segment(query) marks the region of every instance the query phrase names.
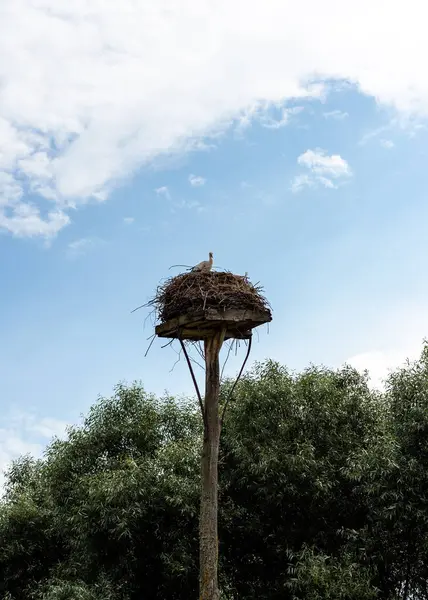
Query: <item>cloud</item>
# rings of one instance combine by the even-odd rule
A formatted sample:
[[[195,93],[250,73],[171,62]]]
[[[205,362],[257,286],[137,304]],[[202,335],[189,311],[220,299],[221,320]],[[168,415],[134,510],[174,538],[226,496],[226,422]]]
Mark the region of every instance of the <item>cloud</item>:
[[[171,195],[167,186],[163,186],[155,189],[155,193],[159,196],[163,196],[164,197],[168,200],[171,200]]]
[[[1,497],[5,480],[4,473],[12,462],[21,456],[26,454],[30,454],[36,456],[40,456],[42,451],[42,444],[31,442],[24,439],[14,431],[9,429],[0,428],[0,499]]]
[[[64,437],[68,424],[61,420],[50,418],[43,418],[39,420],[33,419],[33,423],[30,430],[36,433],[49,440],[55,437]]]
[[[327,119],[343,120],[348,117],[349,117],[349,114],[340,110],[331,110],[333,111],[328,111],[323,113],[323,116]]]
[[[315,150],[308,150],[298,157],[298,164],[307,168],[320,175],[326,175],[334,177],[338,177],[351,174],[351,173],[348,163],[339,155],[328,155],[323,149],[317,149]]]
[[[304,106],[294,106],[290,107],[284,106],[282,102],[278,103],[273,103],[259,100],[244,109],[236,116],[235,120],[230,122],[230,125],[235,124],[235,133],[240,137],[253,123],[257,123],[267,129],[279,129],[289,124],[292,118],[304,110]],[[306,98],[313,98],[321,99],[324,93],[325,85],[321,83],[317,84],[308,84],[305,91]]]
[[[172,209],[171,207],[171,212],[175,213],[178,210],[195,210],[198,212],[202,212],[206,209],[197,201],[193,200],[185,200],[183,199],[178,202],[174,203]]]
[[[404,353],[399,353],[387,351],[370,351],[353,356],[345,362],[350,365],[360,372],[368,371],[370,379],[370,385],[377,389],[383,389],[385,380],[391,371],[404,364],[408,356]]]
[[[377,137],[384,132],[391,129],[394,125],[394,124],[395,123],[391,122],[389,123],[381,126],[369,131],[363,135],[359,142],[357,143],[361,146],[365,145],[372,140]]]
[[[72,259],[76,259],[81,257],[85,255],[95,247],[99,245],[102,241],[97,238],[81,238],[73,241],[69,243],[67,247],[66,254],[67,258]]]
[[[413,361],[419,359],[423,344],[424,332],[428,331],[428,318],[424,305],[408,299],[413,296],[404,290],[396,301],[396,306],[390,306],[386,302],[381,312],[375,310],[370,320],[363,325],[359,325],[359,332],[350,337],[355,344],[357,334],[359,348],[345,361],[360,371],[368,370],[371,378],[371,386],[382,389],[384,381],[390,372],[404,365],[407,360]]]
[[[327,188],[336,188],[337,184],[335,182],[341,179],[350,177],[352,172],[347,161],[337,154],[329,155],[323,149],[308,150],[298,157],[297,161],[299,165],[310,171],[299,175],[294,178],[291,184],[291,191],[295,193],[300,191],[306,187],[314,187],[317,185],[322,185]]]
[[[124,217],[123,220],[124,224],[129,225],[134,223],[135,222],[135,218],[133,217]]]
[[[69,224],[70,221],[69,216],[60,211],[51,211],[44,217],[42,217],[38,208],[28,203],[21,202],[12,208],[10,213],[0,211],[0,227],[8,231],[18,237],[34,237],[39,236],[47,238],[55,236],[62,228]]]
[[[143,0],[122,0],[120,11],[113,2],[50,0],[19,0],[3,4],[0,10],[0,55],[8,58],[0,63],[1,96],[0,101],[0,170],[13,180],[2,192],[0,226],[13,234],[52,236],[69,222],[69,208],[93,200],[104,201],[114,187],[140,167],[163,155],[195,149],[206,143],[203,138],[225,130],[245,115],[258,114],[307,98],[316,98],[325,93],[325,87],[307,84],[315,79],[326,81],[348,80],[361,92],[405,114],[428,116],[428,81],[424,61],[428,46],[421,0],[390,0],[387,19],[384,5],[361,0],[291,3],[276,0],[246,5],[243,19],[242,4],[219,0],[214,4],[206,0],[173,0],[148,3]],[[264,119],[267,128],[286,125],[288,115]]]
[[[395,145],[393,141],[391,140],[385,139],[380,141],[381,146],[386,149],[391,149],[395,147]]]
[[[304,110],[304,106],[297,106],[288,108],[284,107],[281,108],[279,118],[276,118],[270,114],[268,107],[266,106],[261,112],[259,119],[262,126],[269,129],[278,129],[287,125],[288,125],[292,117],[298,114]]]
[[[426,129],[426,123],[422,123],[418,114],[398,113],[386,123],[368,131],[362,136],[357,145],[363,146],[370,142],[394,130],[398,130],[401,134],[405,134],[407,137],[412,138],[416,136],[420,131]],[[391,140],[385,138],[380,140],[380,144],[383,145],[386,143],[386,147],[392,147],[388,144]]]
[[[27,237],[42,236],[48,238],[54,236],[65,226],[69,223],[69,217],[62,211],[58,209],[49,210],[42,216],[40,209],[33,204],[22,200],[24,192],[21,185],[12,174],[5,171],[0,171],[0,230],[3,229],[18,237]]]
[[[206,184],[206,179],[200,176],[196,176],[192,174],[190,175],[189,176],[189,182],[192,187],[200,187]]]
[[[51,440],[55,436],[61,438],[65,437],[67,423],[61,420],[49,417],[39,417],[33,414],[24,412],[14,412],[0,418],[0,497],[4,482],[4,472],[8,467],[12,461],[25,454],[29,454],[37,458],[41,457],[46,442]]]
[[[301,174],[296,176],[292,181],[290,189],[293,193],[297,193],[306,187],[315,187],[315,182],[309,175],[305,174]]]

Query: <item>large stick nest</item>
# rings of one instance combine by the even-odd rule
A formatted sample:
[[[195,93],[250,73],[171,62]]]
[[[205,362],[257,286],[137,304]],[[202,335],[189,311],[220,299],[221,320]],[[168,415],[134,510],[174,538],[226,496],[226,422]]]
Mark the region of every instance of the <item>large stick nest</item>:
[[[229,272],[208,272],[192,271],[168,279],[158,287],[155,296],[148,304],[155,308],[158,320],[162,323],[182,315],[196,313],[210,308],[222,312],[232,309],[245,310],[264,313],[270,317],[271,313],[269,303],[263,295],[263,289],[260,285],[251,283],[247,276],[235,275]]]

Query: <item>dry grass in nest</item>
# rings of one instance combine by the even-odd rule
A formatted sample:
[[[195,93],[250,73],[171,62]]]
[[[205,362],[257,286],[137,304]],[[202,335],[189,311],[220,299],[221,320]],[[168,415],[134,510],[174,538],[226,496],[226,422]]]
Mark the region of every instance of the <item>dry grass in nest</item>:
[[[221,312],[232,309],[256,311],[271,315],[269,303],[263,295],[263,290],[261,286],[252,284],[246,276],[235,275],[229,272],[205,272],[195,271],[172,277],[159,286],[154,297],[148,304],[154,307],[160,322],[164,322],[182,315],[194,313],[211,308]]]

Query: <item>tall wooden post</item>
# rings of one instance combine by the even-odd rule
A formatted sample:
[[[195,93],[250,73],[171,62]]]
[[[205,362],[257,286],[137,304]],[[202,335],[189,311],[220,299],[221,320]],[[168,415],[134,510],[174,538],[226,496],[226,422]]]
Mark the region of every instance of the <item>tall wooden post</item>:
[[[219,600],[218,575],[218,461],[221,426],[219,412],[220,375],[219,362],[219,355],[225,336],[225,328],[214,332],[214,336],[204,339],[205,348],[206,380],[204,411],[204,427],[203,446],[201,466],[201,494],[200,517],[200,600]]]
[[[249,340],[248,351],[236,383],[240,378],[251,348],[251,335],[254,328],[271,321],[271,313],[268,307],[261,308],[265,302],[257,290],[247,282],[249,293],[259,304],[254,310],[246,308],[241,309],[222,307],[218,309],[212,306],[205,307],[207,299],[214,288],[213,282],[227,280],[231,286],[230,295],[235,293],[233,284],[234,280],[238,280],[238,289],[242,287],[242,277],[220,272],[212,272],[208,274],[192,273],[181,275],[176,278],[181,282],[186,278],[197,282],[197,295],[201,294],[202,306],[191,311],[187,310],[157,325],[155,332],[160,338],[170,338],[179,340],[191,374],[203,415],[204,429],[201,468],[201,493],[199,535],[200,548],[199,583],[199,600],[219,600],[218,573],[218,462],[221,425],[219,410],[220,377],[219,358],[220,351],[225,339]],[[185,345],[186,340],[195,342],[204,341],[206,377],[204,401],[199,389]],[[179,292],[185,295],[183,302],[187,305],[190,286],[179,286]],[[203,292],[204,281],[210,285]]]

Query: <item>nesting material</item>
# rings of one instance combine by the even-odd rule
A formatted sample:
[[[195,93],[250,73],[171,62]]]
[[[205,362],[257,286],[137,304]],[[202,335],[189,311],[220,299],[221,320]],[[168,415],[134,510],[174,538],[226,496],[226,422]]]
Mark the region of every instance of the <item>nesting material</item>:
[[[157,334],[163,337],[177,337],[182,336],[189,339],[203,339],[210,331],[224,324],[228,329],[226,337],[248,338],[252,328],[271,320],[271,311],[268,303],[263,295],[261,286],[253,285],[246,276],[235,275],[229,272],[203,272],[197,271],[178,275],[169,279],[158,288],[155,296],[149,304],[155,308],[159,324],[156,329]]]
[[[210,308],[223,312],[229,309],[233,309],[253,311],[270,312],[268,302],[263,296],[261,287],[253,285],[247,277],[233,274],[229,272],[200,272],[196,271],[183,274],[170,278],[157,289],[156,295],[150,304],[156,308],[159,321],[164,322],[185,314],[196,313]]]

